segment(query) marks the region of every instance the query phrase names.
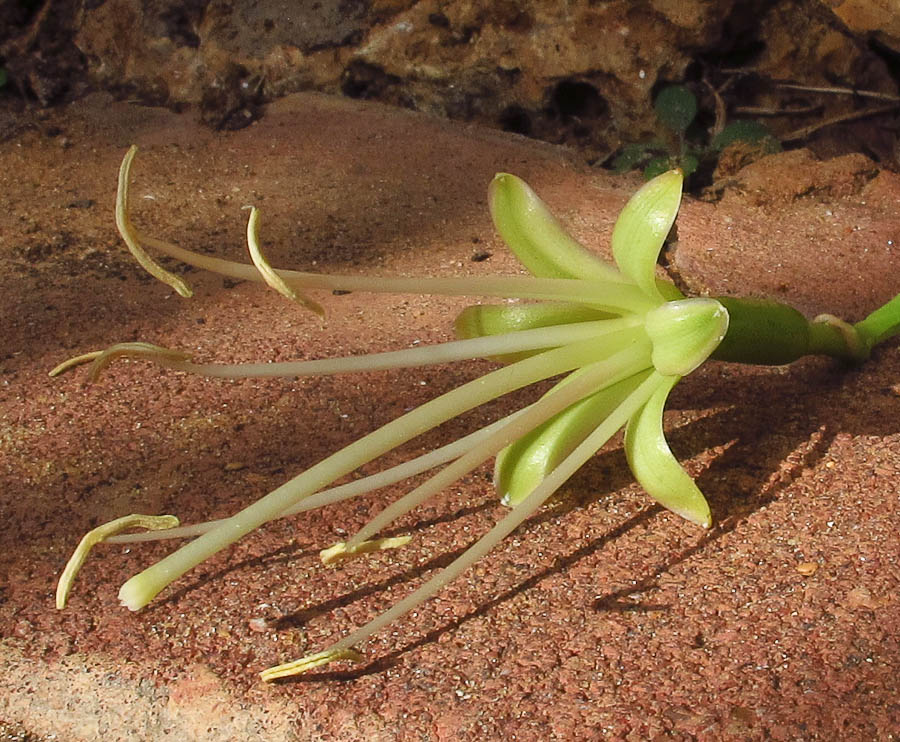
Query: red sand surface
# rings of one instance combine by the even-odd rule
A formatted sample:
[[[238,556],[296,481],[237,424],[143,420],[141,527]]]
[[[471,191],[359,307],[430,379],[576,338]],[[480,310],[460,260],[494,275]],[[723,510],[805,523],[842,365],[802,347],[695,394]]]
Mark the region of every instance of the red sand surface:
[[[321,648],[396,601],[490,527],[505,512],[491,491],[488,470],[479,471],[397,525],[417,536],[407,548],[327,570],[317,552],[352,531],[400,491],[396,488],[271,525],[190,573],[138,615],[116,605],[118,585],[173,547],[169,544],[98,547],[79,577],[66,611],[53,609],[54,581],[82,533],[128,512],[176,513],[185,522],[228,514],[379,424],[487,369],[488,362],[330,378],[227,382],[193,378],[138,363],[115,364],[95,385],[85,386],[83,369],[52,380],[46,372],[69,355],[136,338],[184,349],[208,360],[279,360],[368,352],[446,339],[463,300],[417,296],[319,295],[329,314],[325,323],[260,287],[189,271],[196,297],[185,301],[140,272],[115,235],[112,212],[117,164],[130,143],[140,145],[133,188],[134,220],[144,231],[208,252],[243,260],[244,204],[260,206],[262,238],[273,264],[313,270],[401,275],[481,275],[519,270],[492,232],[484,187],[498,169],[524,176],[584,243],[605,253],[614,217],[637,182],[584,169],[563,149],[366,104],[299,95],[272,105],[261,122],[236,133],[211,133],[186,116],[90,97],[0,146],[0,297],[4,344],[0,386],[0,581],[0,719],[29,734],[63,739],[480,740],[684,739],[887,740],[900,737],[900,495],[900,353],[893,342],[855,371],[820,358],[773,370],[709,363],[678,385],[666,413],[670,442],[709,498],[717,525],[707,534],[654,505],[630,477],[617,441],[602,452],[545,508],[457,583],[364,645],[365,664],[332,666],[293,681],[263,686],[256,674],[265,667]],[[718,203],[684,203],[675,266],[696,292],[767,295],[855,320],[900,290],[900,179],[857,156],[819,164],[801,152],[770,158],[740,172]],[[477,412],[406,449],[422,451],[488,418]],[[488,410],[491,417],[532,397],[523,393]]]

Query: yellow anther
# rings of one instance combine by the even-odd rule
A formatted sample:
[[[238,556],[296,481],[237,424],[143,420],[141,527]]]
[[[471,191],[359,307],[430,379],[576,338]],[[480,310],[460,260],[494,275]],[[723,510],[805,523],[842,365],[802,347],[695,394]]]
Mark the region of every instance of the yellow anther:
[[[184,281],[174,274],[166,270],[153,260],[140,244],[140,237],[130,222],[129,213],[129,186],[131,166],[138,148],[133,144],[126,154],[121,164],[119,173],[115,214],[117,229],[134,257],[143,268],[154,277],[173,288],[180,295],[186,298],[192,296],[192,290]]]
[[[259,213],[257,208],[252,206],[247,229],[247,237],[249,252],[254,265],[267,285],[290,300],[295,302],[324,318],[325,314],[323,307],[316,302],[294,291],[278,274],[272,267],[261,251],[258,240],[258,223]]]
[[[347,660],[358,662],[363,660],[363,655],[356,650],[351,648],[345,649],[331,649],[307,656],[297,660],[268,668],[259,674],[263,681],[268,682],[278,679],[298,675],[310,670],[324,665],[334,661]]]
[[[349,548],[345,542],[339,542],[320,552],[320,558],[324,565],[332,566],[342,561],[373,552],[403,547],[410,542],[412,536],[400,536],[389,538],[381,538],[364,541]]]
[[[180,524],[178,518],[172,515],[157,516],[138,514],[131,514],[114,520],[97,527],[88,532],[82,539],[69,560],[58,582],[56,594],[56,606],[59,610],[65,608],[68,596],[75,578],[93,546],[124,530],[135,527],[150,530],[162,530],[176,527]]]

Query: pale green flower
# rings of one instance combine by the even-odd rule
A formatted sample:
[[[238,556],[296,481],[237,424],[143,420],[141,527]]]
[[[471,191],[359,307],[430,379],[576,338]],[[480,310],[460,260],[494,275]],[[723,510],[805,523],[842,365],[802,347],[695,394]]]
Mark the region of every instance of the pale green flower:
[[[381,539],[376,536],[394,520],[495,456],[496,487],[512,510],[452,564],[379,617],[322,652],[263,672],[266,681],[293,674],[339,659],[360,659],[354,646],[429,597],[481,557],[532,514],[624,426],[625,453],[636,478],[652,497],[674,512],[706,528],[711,514],[705,498],[671,453],[662,431],[665,400],[675,384],[710,356],[727,332],[730,314],[718,300],[684,297],[673,285],[656,277],[656,261],[681,203],[682,173],[671,170],[648,183],[627,203],[615,227],[611,243],[616,266],[605,263],[570,237],[529,187],[514,175],[498,174],[489,188],[491,212],[501,236],[534,277],[399,279],[323,275],[271,269],[260,250],[257,237],[258,213],[252,210],[247,231],[253,266],[210,258],[140,234],[130,222],[128,194],[132,148],[120,169],[117,223],[128,246],[146,268],[187,296],[190,287],[155,264],[143,250],[148,246],[196,266],[243,279],[262,280],[308,308],[321,309],[300,292],[314,288],[491,296],[532,300],[504,305],[476,305],[465,310],[455,322],[459,340],[435,346],[352,358],[290,363],[230,365],[192,363],[185,354],[143,343],[123,344],[64,363],[53,372],[92,359],[94,375],[115,356],[143,357],[175,369],[212,376],[230,377],[320,374],[428,364],[479,357],[499,358],[507,364],[424,404],[325,459],[229,519],[169,530],[164,535],[198,537],[126,582],[119,593],[123,604],[136,611],[148,603],[158,592],[200,562],[270,520],[340,500],[441,467],[431,477],[385,509],[350,539],[321,553],[328,565],[372,550],[404,546],[410,538]],[[501,395],[562,374],[568,374],[539,400],[483,429],[401,465],[339,487],[328,488],[329,484],[429,429]],[[109,525],[86,540],[73,559],[80,563],[89,547],[99,540],[137,541],[160,537],[158,533],[111,536]],[[64,605],[74,569],[61,582],[57,604]],[[167,527],[171,523],[149,520],[147,526]]]
[[[714,299],[684,299],[673,285],[656,279],[656,260],[677,214],[681,196],[682,176],[676,169],[648,182],[627,204],[615,226],[611,243],[618,271],[589,252],[566,233],[531,189],[517,177],[501,173],[491,183],[490,202],[494,222],[504,239],[523,264],[537,276],[623,281],[623,277],[639,287],[647,298],[648,309],[621,313],[617,316],[640,318],[635,326],[622,334],[620,341],[646,350],[627,370],[623,378],[593,392],[539,426],[502,451],[495,461],[495,482],[506,504],[514,505],[520,502],[612,413],[634,397],[647,400],[627,419],[625,448],[631,470],[647,492],[667,508],[704,527],[710,526],[710,512],[704,497],[673,456],[663,436],[662,415],[666,397],[677,381],[702,363],[718,345],[728,329],[728,312]],[[540,323],[548,313],[555,324],[566,320],[565,311],[554,305],[540,304],[508,308],[504,306],[477,306],[466,309],[457,321],[457,331],[467,335],[500,332],[528,324],[522,313],[529,312],[531,323]],[[583,321],[584,307],[575,306],[569,321]],[[559,384],[550,395],[584,371],[578,369]],[[607,341],[610,354],[617,348]]]

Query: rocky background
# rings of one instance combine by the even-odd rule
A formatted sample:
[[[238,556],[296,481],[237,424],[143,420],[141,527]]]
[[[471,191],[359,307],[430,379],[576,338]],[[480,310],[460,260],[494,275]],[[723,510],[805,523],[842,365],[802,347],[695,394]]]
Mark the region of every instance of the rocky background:
[[[471,121],[549,141],[578,146],[588,162],[603,164],[622,144],[652,136],[656,122],[651,105],[654,93],[665,83],[686,81],[701,100],[699,124],[708,131],[731,119],[751,117],[764,121],[787,146],[811,146],[822,156],[861,151],[888,168],[898,167],[898,80],[900,76],[900,8],[891,0],[574,0],[565,4],[527,0],[119,0],[5,0],[0,6],[0,61],[8,79],[0,93],[9,112],[0,123],[0,136],[22,125],[22,102],[46,106],[101,88],[128,100],[177,108],[192,106],[209,127],[239,129],[264,115],[265,104],[290,92],[315,90],[380,101],[457,120]]]
[[[397,599],[411,581],[488,529],[502,513],[486,473],[473,475],[408,520],[419,546],[336,570],[321,570],[316,553],[367,519],[391,492],[261,530],[136,616],[117,606],[115,587],[164,549],[108,549],[88,560],[67,611],[52,610],[55,580],[81,534],[126,512],[175,512],[187,522],[228,514],[310,464],[415,405],[484,371],[484,363],[385,374],[225,385],[135,364],[111,368],[101,384],[86,387],[78,373],[52,380],[46,372],[66,357],[124,339],[148,340],[229,361],[358,354],[442,340],[462,303],[454,298],[328,295],[329,322],[289,310],[274,292],[197,273],[195,298],[183,303],[134,264],[116,235],[112,210],[116,167],[129,144],[142,147],[134,188],[140,226],[210,253],[244,260],[245,202],[264,206],[264,238],[274,265],[398,275],[484,275],[518,270],[491,228],[482,187],[498,169],[512,169],[532,183],[578,238],[604,254],[615,214],[641,179],[601,171],[622,145],[655,135],[654,95],[670,82],[684,82],[700,100],[692,137],[703,143],[727,120],[765,121],[788,151],[747,164],[747,151],[724,154],[701,200],[686,197],[665,266],[694,293],[759,295],[856,320],[898,291],[900,14],[896,0],[572,0],[568,2],[336,0],[0,0],[0,315],[4,323],[0,395],[0,742],[185,739],[203,742],[566,740],[897,740],[900,663],[900,359],[893,344],[854,371],[814,358],[778,370],[711,364],[679,384],[666,416],[673,446],[711,501],[718,526],[703,535],[648,502],[611,447],[574,479],[569,493],[432,602],[365,646],[368,665],[263,688],[255,673],[289,656],[320,647]],[[350,98],[375,100],[432,114],[423,116]],[[483,124],[536,139],[446,121]]]

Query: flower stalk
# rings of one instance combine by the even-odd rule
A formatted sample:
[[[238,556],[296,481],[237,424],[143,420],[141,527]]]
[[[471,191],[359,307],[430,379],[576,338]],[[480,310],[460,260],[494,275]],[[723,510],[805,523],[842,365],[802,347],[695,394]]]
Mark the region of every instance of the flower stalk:
[[[152,260],[148,248],[191,265],[234,278],[264,282],[295,303],[322,316],[324,309],[304,292],[317,289],[444,294],[515,299],[517,303],[472,305],[456,319],[457,340],[437,345],[356,357],[269,364],[196,363],[186,353],[146,343],[124,343],[69,359],[50,372],[55,375],[82,363],[91,363],[91,380],[118,357],[144,359],[177,371],[221,378],[331,374],[436,364],[483,357],[506,364],[437,397],[334,453],[229,518],[181,527],[172,516],[128,516],[88,533],[60,579],[58,605],[63,607],[76,574],[91,547],[101,541],[124,543],[170,537],[193,539],[127,581],[118,594],[123,605],[137,611],[193,567],[269,521],[332,503],[433,471],[427,479],[387,507],[348,539],[321,552],[328,565],[375,551],[405,546],[412,536],[378,537],[391,523],[493,457],[495,487],[511,511],[448,566],[381,615],[321,652],[263,671],[265,681],[293,675],[339,659],[362,660],[356,647],[377,631],[416,607],[486,554],[530,516],[623,427],[626,462],[647,493],[671,511],[700,526],[709,527],[713,519],[706,499],[670,451],[662,428],[665,403],[676,383],[708,359],[779,365],[809,354],[826,354],[855,364],[866,359],[874,346],[900,333],[900,296],[854,326],[827,314],[810,321],[788,305],[751,299],[685,297],[674,285],[656,276],[656,260],[674,221],[681,201],[682,173],[676,169],[651,180],[628,202],[611,235],[615,266],[604,262],[569,236],[534,192],[516,176],[499,173],[490,185],[489,202],[495,227],[532,276],[415,279],[328,275],[276,269],[268,263],[259,241],[259,211],[251,209],[246,235],[252,265],[211,258],[143,234],[131,223],[129,193],[134,146],[121,162],[115,220],[126,246],[145,269],[186,297],[191,287]],[[564,377],[539,399],[467,436],[403,463],[347,484],[332,487],[335,481],[444,422],[510,392],[559,376]],[[172,529],[133,534],[118,533],[131,526]]]

